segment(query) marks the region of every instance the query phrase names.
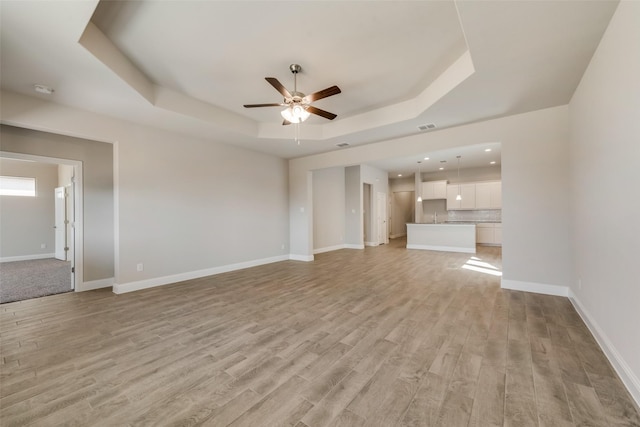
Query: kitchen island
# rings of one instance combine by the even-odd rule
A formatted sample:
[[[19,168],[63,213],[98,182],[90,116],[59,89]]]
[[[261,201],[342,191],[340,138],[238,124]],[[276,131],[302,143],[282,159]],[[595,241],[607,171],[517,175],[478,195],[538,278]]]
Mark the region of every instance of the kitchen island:
[[[453,252],[476,253],[476,224],[468,223],[461,224],[457,223],[407,223],[407,249],[431,250]]]

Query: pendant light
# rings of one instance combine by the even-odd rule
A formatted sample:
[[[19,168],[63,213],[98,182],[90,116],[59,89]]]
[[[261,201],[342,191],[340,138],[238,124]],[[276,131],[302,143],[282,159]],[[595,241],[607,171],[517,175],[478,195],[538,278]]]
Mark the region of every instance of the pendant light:
[[[457,156],[458,170],[458,193],[456,197],[457,202],[458,201],[462,200],[462,198],[460,192],[460,160],[461,156],[459,155]]]
[[[417,202],[422,202],[423,200],[421,196],[422,190],[422,186],[421,167],[421,161],[418,161],[418,175],[419,181],[417,180],[415,181],[420,183],[420,185],[418,189],[419,193],[419,195],[417,199]]]

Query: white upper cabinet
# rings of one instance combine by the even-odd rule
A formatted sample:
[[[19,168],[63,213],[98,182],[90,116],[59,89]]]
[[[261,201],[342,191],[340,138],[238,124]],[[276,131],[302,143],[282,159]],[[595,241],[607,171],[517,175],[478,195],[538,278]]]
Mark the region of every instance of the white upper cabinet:
[[[501,181],[485,182],[458,184],[451,184],[447,185],[447,210],[462,210],[485,209],[501,209]],[[456,200],[459,191],[462,200]]]
[[[476,209],[501,209],[501,182],[484,182],[476,183]]]
[[[447,210],[454,210],[475,209],[476,203],[476,189],[474,183],[469,183],[465,184],[451,184],[447,185]],[[459,191],[462,200],[456,200]]]
[[[447,197],[447,181],[432,181],[422,182],[422,193],[421,195],[423,200],[446,199]]]

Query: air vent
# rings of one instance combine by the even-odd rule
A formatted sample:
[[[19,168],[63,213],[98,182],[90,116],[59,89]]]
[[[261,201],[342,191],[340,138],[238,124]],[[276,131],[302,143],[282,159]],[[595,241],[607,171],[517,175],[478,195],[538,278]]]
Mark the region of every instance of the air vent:
[[[336,146],[341,148],[349,146],[351,144],[344,142],[336,144]]]
[[[436,125],[432,123],[428,124],[419,125],[418,128],[420,131],[424,131],[436,128]]]

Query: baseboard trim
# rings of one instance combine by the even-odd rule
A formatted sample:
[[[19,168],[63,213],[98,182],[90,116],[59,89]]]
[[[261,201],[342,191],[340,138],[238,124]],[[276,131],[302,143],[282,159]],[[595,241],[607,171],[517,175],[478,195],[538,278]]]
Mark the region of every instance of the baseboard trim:
[[[0,258],[0,263],[8,262],[21,261],[34,260],[41,259],[54,258],[56,254],[52,253],[48,253],[46,254],[38,254],[19,256],[4,257]]]
[[[295,261],[299,261],[308,262],[314,261],[314,256],[312,255],[304,255],[290,254],[287,259]]]
[[[411,244],[407,244],[407,249],[427,250],[440,251],[451,252],[472,253],[476,253],[475,245],[473,248],[456,247],[425,245]]]
[[[339,244],[341,245],[337,245],[321,248],[316,249],[312,252],[315,254],[323,253],[338,250],[346,248],[344,244]]]
[[[575,294],[569,290],[568,298],[594,337],[616,372],[629,392],[636,404],[640,407],[640,380],[625,361],[604,332],[595,321],[593,317],[577,298]]]
[[[358,249],[362,250],[365,248],[364,244],[345,244],[344,247],[348,249]]]
[[[290,259],[290,255],[284,255],[267,258],[232,264],[206,269],[149,279],[121,284],[113,283],[113,293],[120,294],[155,287],[208,276],[239,270],[262,265],[288,260]]]
[[[79,283],[76,287],[75,292],[81,292],[99,289],[113,287],[115,279],[112,277],[108,278]]]
[[[505,289],[522,291],[543,294],[548,295],[568,297],[569,295],[569,288],[565,286],[552,285],[532,282],[528,282],[505,279],[501,279],[501,288]]]
[[[365,246],[373,247],[381,245],[377,242],[365,242],[364,245]]]
[[[393,239],[406,236],[408,234],[404,233],[400,233],[402,234],[393,234],[388,237],[391,239]]]

